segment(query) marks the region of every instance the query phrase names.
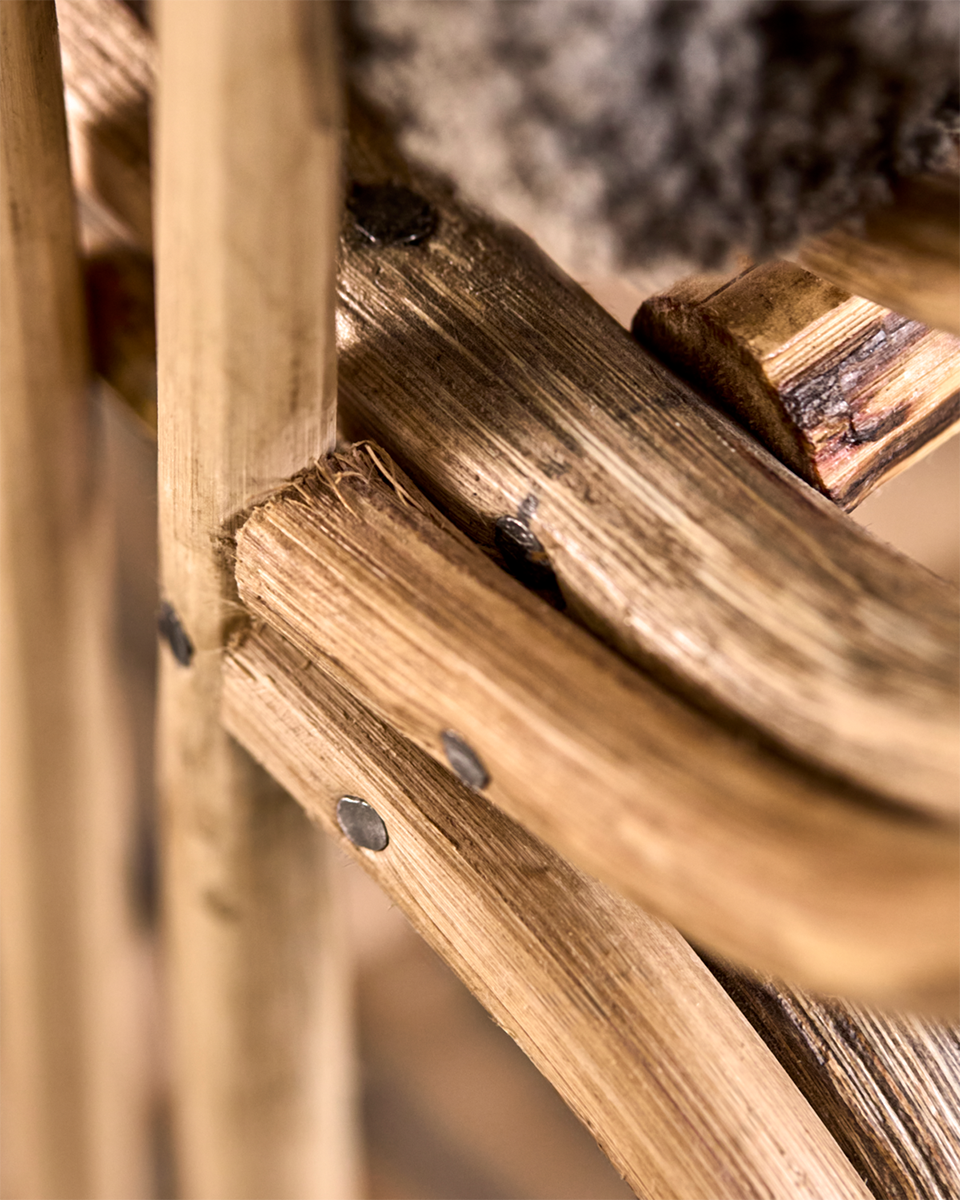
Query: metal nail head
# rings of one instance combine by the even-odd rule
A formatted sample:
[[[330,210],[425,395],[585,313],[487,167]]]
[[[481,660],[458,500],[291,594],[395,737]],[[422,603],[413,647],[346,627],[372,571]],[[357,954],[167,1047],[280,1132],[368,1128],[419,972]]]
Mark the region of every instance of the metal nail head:
[[[483,790],[490,782],[489,773],[478,755],[459,734],[451,730],[441,732],[441,740],[446,757],[451,768],[460,780],[468,786],[477,790]]]
[[[158,618],[158,629],[161,637],[165,640],[178,663],[185,667],[190,665],[194,652],[194,647],[175,610],[168,602],[161,602]]]
[[[494,528],[494,542],[509,572],[526,585],[536,590],[556,589],[558,585],[555,574],[542,544],[522,518],[502,515],[496,520]]]
[[[368,185],[353,183],[347,198],[346,205],[353,218],[357,229],[366,240],[378,246],[399,245],[417,245],[428,239],[436,229],[437,217],[435,210],[426,199],[406,187],[394,184]]]
[[[338,825],[346,837],[356,846],[378,852],[384,850],[388,844],[389,838],[385,823],[375,809],[364,800],[351,796],[344,796],[337,803],[336,814]]]

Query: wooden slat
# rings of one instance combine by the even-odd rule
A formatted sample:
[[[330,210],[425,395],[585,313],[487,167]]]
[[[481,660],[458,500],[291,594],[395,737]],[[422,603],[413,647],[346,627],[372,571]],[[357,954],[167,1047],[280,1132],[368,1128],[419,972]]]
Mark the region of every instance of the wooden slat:
[[[956,431],[960,422],[960,343],[955,337],[900,316],[881,306],[853,295],[789,262],[773,261],[734,275],[694,276],[643,302],[635,315],[632,330],[638,340],[729,413],[810,484],[849,511],[873,490]]]
[[[639,1196],[744,1200],[754,1197],[865,1197],[869,1194],[781,1070],[678,934],[577,871],[391,731],[274,634],[265,629],[234,648],[225,668],[224,715],[228,726],[370,873],[559,1089]],[[386,822],[390,842],[381,853],[357,849],[337,830],[336,803],[346,794],[369,802]]]
[[[442,733],[454,729],[486,764],[489,799],[573,862],[663,915],[699,942],[735,960],[823,990],[911,1005],[956,1005],[958,858],[956,827],[877,803],[875,798],[778,758],[685,705],[518,584],[450,526],[389,463],[383,451],[367,445],[330,460],[254,511],[237,536],[237,580],[242,603],[294,641],[307,657],[330,662],[336,677],[421,748],[446,762]]]
[[[134,845],[134,784],[113,646],[111,514],[94,395],[90,383],[54,4],[11,0],[0,5],[0,136],[2,175],[0,414],[2,643],[0,861],[0,953],[2,960],[3,1195],[51,1200],[67,1197],[130,1200],[151,1194],[143,954],[130,885]]]
[[[890,204],[878,207],[862,220],[801,243],[794,256],[801,265],[844,288],[930,326],[960,335],[960,174],[955,171],[903,180],[898,186]]]
[[[437,207],[438,231],[420,247],[372,246],[347,225],[341,260],[339,407],[348,437],[377,439],[471,538],[492,547],[497,519],[520,515],[544,548],[569,609],[615,647],[690,695],[759,731],[789,752],[898,801],[938,814],[957,813],[957,598],[952,589],[886,548],[804,485],[643,352],[616,323],[521,239],[451,201],[447,190],[424,174],[412,175],[375,134],[359,125],[351,170],[365,184],[390,179],[411,184]]]
[[[159,492],[161,573],[169,648],[162,653],[158,754],[165,837],[165,883],[178,1179],[184,1197],[350,1197],[356,1191],[347,970],[324,846],[297,806],[222,730],[219,720],[221,648],[237,610],[232,579],[221,552],[220,537],[234,513],[329,447],[334,432],[335,398],[332,292],[339,193],[339,144],[332,6],[294,2],[166,1],[156,7],[161,49],[158,145]]]

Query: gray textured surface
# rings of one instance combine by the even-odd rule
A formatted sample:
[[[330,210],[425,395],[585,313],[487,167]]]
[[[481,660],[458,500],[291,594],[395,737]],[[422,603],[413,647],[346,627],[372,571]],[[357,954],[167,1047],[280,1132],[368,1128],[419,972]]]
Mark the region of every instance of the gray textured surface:
[[[469,198],[531,230],[562,263],[582,272],[617,272],[677,257],[715,266],[733,249],[767,254],[887,196],[891,179],[933,165],[945,154],[956,113],[960,8],[953,0],[506,0],[355,0],[347,6],[354,82],[400,121],[407,151],[450,175]]]

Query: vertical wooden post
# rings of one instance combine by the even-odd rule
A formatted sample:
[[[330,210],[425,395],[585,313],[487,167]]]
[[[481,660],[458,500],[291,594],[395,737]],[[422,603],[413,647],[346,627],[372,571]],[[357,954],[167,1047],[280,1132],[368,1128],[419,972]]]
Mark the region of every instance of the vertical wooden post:
[[[2,807],[0,811],[0,928],[5,1196],[131,1200],[150,1194],[142,992],[138,987],[138,940],[130,884],[133,787],[111,642],[112,545],[110,516],[90,384],[54,3],[7,0],[0,7],[0,111],[2,162],[0,470],[2,474],[0,593]]]
[[[162,651],[158,762],[165,837],[165,881],[177,1160],[181,1195],[203,1200],[350,1197],[356,1188],[350,1092],[349,1001],[324,843],[296,804],[230,739],[220,726],[221,651],[239,611],[226,546],[238,512],[331,447],[335,434],[334,288],[340,188],[339,102],[332,5],[284,0],[163,0],[158,11],[160,60],[156,171],[157,211],[160,555],[168,647]]]

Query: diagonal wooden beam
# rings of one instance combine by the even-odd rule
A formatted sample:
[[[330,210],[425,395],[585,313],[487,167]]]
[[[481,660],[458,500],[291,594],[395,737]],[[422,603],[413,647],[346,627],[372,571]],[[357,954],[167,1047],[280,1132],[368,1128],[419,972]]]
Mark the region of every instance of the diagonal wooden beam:
[[[456,770],[504,811],[583,869],[667,918],[700,944],[740,962],[809,987],[877,1002],[956,1011],[958,852],[955,824],[923,818],[772,754],[688,706],[521,587],[450,526],[378,448],[368,445],[334,457],[253,511],[237,538],[237,576],[240,598],[255,616],[268,622],[417,745]]]
[[[682,1200],[865,1198],[870,1194],[788,1078],[678,933],[581,873],[398,735],[276,634],[265,627],[240,639],[225,667],[224,718],[227,726],[374,878],[559,1090],[639,1196],[670,1196]],[[337,823],[351,829],[349,808],[362,800],[382,822],[388,841],[356,845]]]

